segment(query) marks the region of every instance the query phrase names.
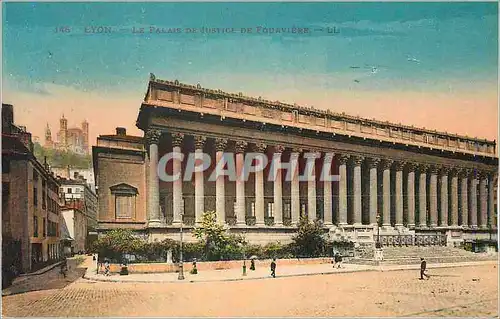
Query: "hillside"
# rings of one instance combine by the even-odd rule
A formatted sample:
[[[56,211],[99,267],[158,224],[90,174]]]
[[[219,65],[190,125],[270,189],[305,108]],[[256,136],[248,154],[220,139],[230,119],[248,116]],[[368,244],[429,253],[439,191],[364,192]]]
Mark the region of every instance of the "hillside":
[[[39,161],[43,163],[45,155],[47,157],[47,161],[50,166],[57,167],[65,167],[70,166],[73,168],[77,168],[86,169],[92,167],[92,161],[90,155],[80,155],[72,152],[59,150],[47,149],[42,146],[38,143],[34,143],[34,154]]]

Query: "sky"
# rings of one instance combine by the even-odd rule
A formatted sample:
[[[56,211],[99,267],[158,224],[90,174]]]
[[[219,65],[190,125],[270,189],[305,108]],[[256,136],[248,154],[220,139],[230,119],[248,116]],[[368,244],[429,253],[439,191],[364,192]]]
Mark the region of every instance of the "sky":
[[[7,3],[3,2],[3,19],[2,102],[13,104],[16,124],[23,125],[43,141],[45,127],[49,123],[54,139],[62,114],[67,118],[70,126],[80,126],[83,120],[90,122],[90,138],[94,145],[99,134],[113,134],[116,126],[126,127],[129,134],[142,136],[142,132],[134,126],[146,90],[150,71],[159,79],[173,80],[209,88],[307,106],[387,121],[494,140],[498,139],[498,4],[494,2],[445,3],[433,2],[410,3],[380,2],[354,3],[113,3]],[[201,28],[233,28],[231,33],[205,33]],[[98,26],[107,27],[109,33],[95,33]],[[269,33],[270,28],[281,28],[283,33]],[[300,30],[308,29],[308,33],[291,33]],[[136,33],[143,27],[145,33]]]

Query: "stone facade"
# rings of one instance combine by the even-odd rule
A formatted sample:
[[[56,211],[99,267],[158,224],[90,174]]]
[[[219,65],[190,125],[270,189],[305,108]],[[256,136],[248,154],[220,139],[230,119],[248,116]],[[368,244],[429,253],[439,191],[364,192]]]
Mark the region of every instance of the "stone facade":
[[[98,202],[99,206],[98,217],[99,230],[103,231],[115,228],[122,228],[145,229],[147,221],[146,214],[146,169],[145,152],[142,138],[127,136],[124,129],[118,128],[116,135],[102,135],[98,137],[97,146],[93,147],[94,172],[96,172],[96,186],[98,194]],[[125,198],[127,201],[123,204],[133,209],[123,212],[117,211],[117,207],[124,208],[120,200]]]
[[[497,227],[490,222],[497,212],[493,199],[497,181],[497,162],[495,142],[355,117],[275,102],[188,85],[155,79],[152,75],[137,121],[137,126],[145,132],[144,146],[146,159],[143,165],[147,192],[147,222],[146,233],[152,238],[177,237],[181,218],[188,228],[201,221],[202,211],[215,210],[220,222],[226,223],[232,232],[244,232],[251,242],[287,241],[295,231],[300,216],[322,220],[334,239],[349,239],[362,244],[373,243],[378,234],[414,236],[420,232],[434,237],[453,229],[472,234],[486,232]],[[234,157],[237,172],[241,167],[245,154],[256,151],[266,153],[269,158],[278,156],[282,163],[298,163],[291,181],[284,179],[284,171],[273,180],[268,180],[269,166],[261,173],[252,173],[247,181],[230,181],[226,177],[211,181],[207,180],[224,151]],[[208,153],[213,163],[207,171],[194,174],[193,180],[165,182],[158,179],[158,162],[162,155],[172,153]],[[314,152],[320,155],[314,163],[317,173],[326,165],[341,179],[337,182],[300,181],[298,176],[303,174],[306,166],[305,152]],[[185,172],[186,156],[183,162],[175,160],[167,169],[174,173]],[[115,169],[115,162],[110,160],[109,168]],[[126,178],[113,182],[130,183]],[[108,201],[110,197],[102,193],[103,200]]]
[[[2,235],[4,240],[11,239],[20,243],[19,251],[15,252],[20,256],[15,266],[22,272],[28,272],[60,258],[60,238],[59,229],[60,219],[59,184],[55,176],[49,169],[47,163],[42,164],[34,156],[30,134],[13,124],[13,109],[11,105],[2,105],[2,205]]]

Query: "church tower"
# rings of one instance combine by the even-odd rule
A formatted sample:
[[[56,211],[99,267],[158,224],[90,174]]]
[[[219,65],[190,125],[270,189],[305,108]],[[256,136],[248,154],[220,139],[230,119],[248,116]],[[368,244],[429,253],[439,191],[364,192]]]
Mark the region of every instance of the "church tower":
[[[53,145],[52,139],[51,132],[48,122],[45,131],[45,147],[52,148],[53,146]]]
[[[60,146],[66,147],[67,145],[67,119],[64,118],[64,114],[63,114],[61,119],[60,120],[60,129],[59,136],[60,138],[59,143],[62,145]]]
[[[82,123],[83,139],[83,146],[85,154],[88,154],[89,152],[89,124],[85,119]]]

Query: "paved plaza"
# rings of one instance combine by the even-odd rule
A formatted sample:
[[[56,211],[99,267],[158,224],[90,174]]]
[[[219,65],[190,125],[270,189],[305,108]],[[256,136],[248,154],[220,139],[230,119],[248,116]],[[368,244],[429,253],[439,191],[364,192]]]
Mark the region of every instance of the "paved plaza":
[[[37,284],[40,290],[25,292],[16,291],[13,295],[3,297],[3,315],[19,317],[30,316],[207,316],[215,317],[246,316],[490,316],[498,316],[498,266],[490,261],[473,265],[448,268],[430,268],[430,280],[419,280],[419,270],[410,269],[394,271],[366,271],[348,272],[352,264],[337,273],[260,279],[252,278],[242,281],[186,282],[182,284],[171,282],[142,283],[138,282],[104,282],[78,278],[83,273],[74,267],[67,279],[48,274],[49,279]],[[258,271],[248,276],[255,276]],[[92,263],[87,261],[84,266]]]

